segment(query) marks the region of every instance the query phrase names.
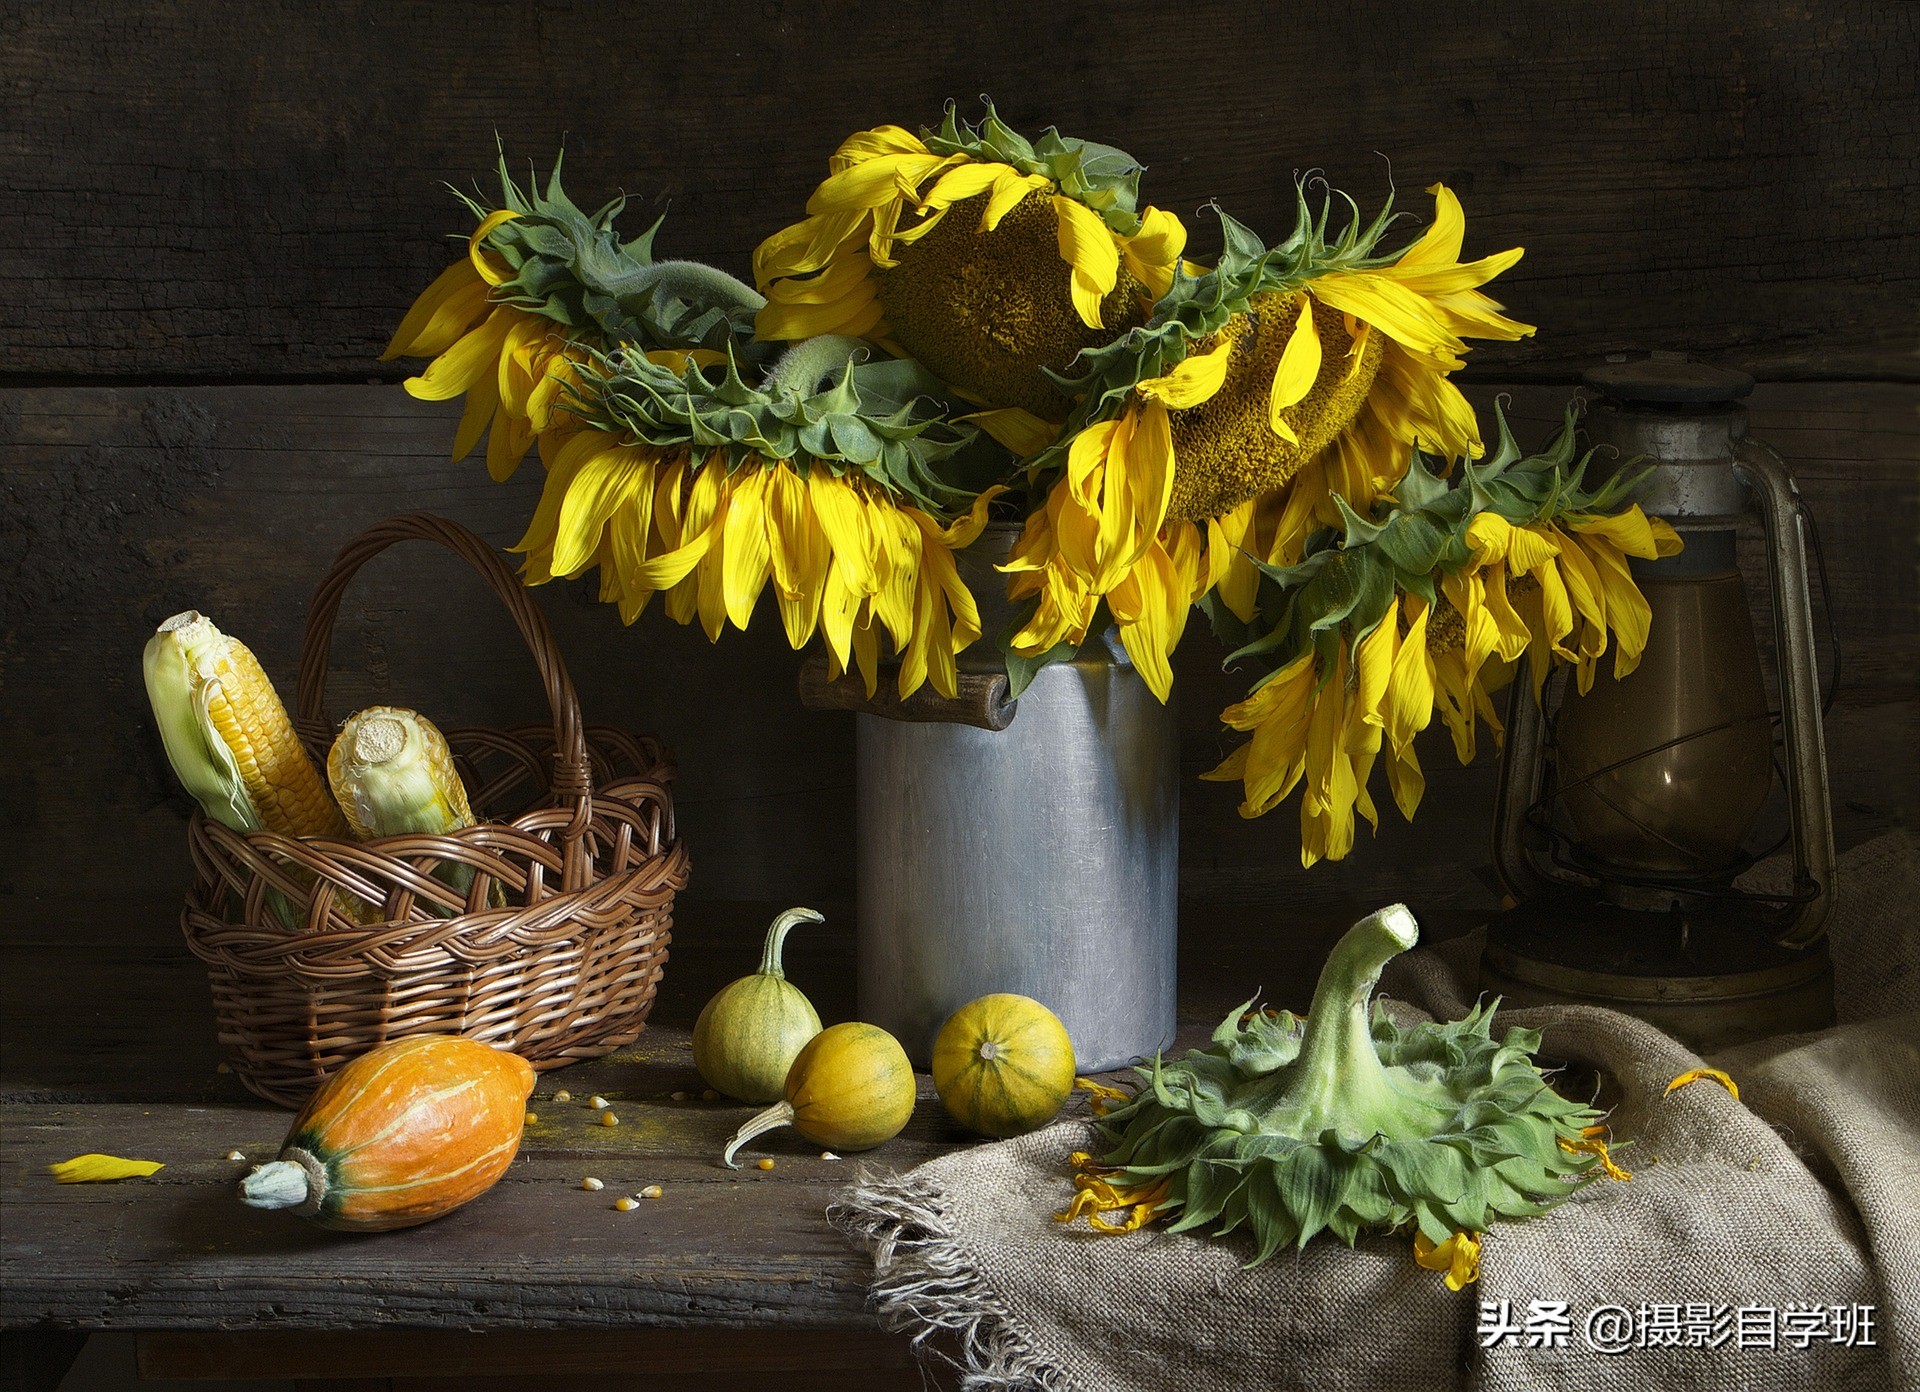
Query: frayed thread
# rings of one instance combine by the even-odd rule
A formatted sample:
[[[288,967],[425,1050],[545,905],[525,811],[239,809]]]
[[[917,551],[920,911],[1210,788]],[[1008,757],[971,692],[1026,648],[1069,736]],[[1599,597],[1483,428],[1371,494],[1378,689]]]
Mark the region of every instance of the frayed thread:
[[[864,1174],[828,1208],[828,1216],[835,1226],[869,1253],[876,1269],[868,1301],[887,1330],[908,1333],[919,1357],[939,1357],[960,1372],[962,1392],[1069,1392],[1063,1373],[1045,1363],[1017,1331],[1013,1319],[991,1291],[959,1241],[945,1214],[944,1197],[935,1186],[905,1177]],[[937,1344],[930,1342],[937,1333],[952,1337]]]

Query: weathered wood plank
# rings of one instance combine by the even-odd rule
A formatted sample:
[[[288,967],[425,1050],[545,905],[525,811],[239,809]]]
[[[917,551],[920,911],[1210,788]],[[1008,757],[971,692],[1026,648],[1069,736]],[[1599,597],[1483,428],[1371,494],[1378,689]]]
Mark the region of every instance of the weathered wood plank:
[[[1919,288],[1919,12],[1873,0],[1560,7],[1486,0],[1435,11],[1381,0],[1267,21],[1238,4],[1186,4],[1175,22],[1151,6],[978,4],[957,24],[948,5],[900,0],[878,24],[861,8],[738,0],[620,15],[582,2],[246,7],[174,3],[134,7],[91,1],[12,9],[0,61],[11,120],[0,142],[0,244],[0,370],[42,378],[55,374],[356,378],[366,373],[406,304],[448,258],[445,234],[466,230],[443,186],[486,174],[498,131],[516,160],[545,163],[564,138],[572,187],[589,206],[616,189],[635,195],[634,222],[670,207],[662,248],[741,270],[758,239],[797,215],[839,139],[873,123],[936,121],[944,100],[994,92],[1009,119],[1121,144],[1149,164],[1149,197],[1186,215],[1210,199],[1273,233],[1296,172],[1316,167],[1372,204],[1395,176],[1413,207],[1426,183],[1445,178],[1468,199],[1474,254],[1516,244],[1529,248],[1501,295],[1544,331],[1533,342],[1484,354],[1505,370],[1557,371],[1611,348],[1685,348],[1780,375],[1914,375],[1912,306]]]
[[[0,870],[0,905],[12,943],[114,943],[171,950],[185,873],[183,806],[153,735],[138,674],[138,653],[154,622],[179,608],[201,607],[247,639],[289,687],[307,598],[333,551],[364,524],[419,507],[459,518],[501,545],[514,541],[534,505],[537,465],[502,487],[445,458],[451,416],[384,387],[0,390],[0,552],[10,563],[0,602],[0,745],[20,756],[0,762],[0,818],[35,851]],[[846,903],[852,893],[852,720],[803,710],[793,692],[800,659],[767,622],[714,644],[652,611],[626,632],[585,583],[551,586],[540,595],[592,718],[664,736],[681,760],[678,804],[696,867],[687,899]],[[1786,453],[1821,524],[1847,665],[1846,688],[1828,730],[1836,805],[1845,841],[1920,812],[1915,672],[1920,646],[1913,543],[1920,526],[1920,390],[1895,384],[1802,384],[1765,386],[1754,400],[1754,430]],[[1384,897],[1436,900],[1484,891],[1471,869],[1486,864],[1494,759],[1462,771],[1438,731],[1422,751],[1431,777],[1426,814],[1410,828],[1390,812],[1378,837],[1344,863],[1301,873],[1293,809],[1243,823],[1230,788],[1196,781],[1230,746],[1215,717],[1245,690],[1246,674],[1220,672],[1218,648],[1197,629],[1176,660],[1183,743],[1183,892],[1199,903],[1367,909]],[[453,723],[515,723],[539,715],[537,689],[509,627],[477,584],[425,547],[376,561],[348,595],[336,649],[335,715],[378,700],[411,703]],[[1511,394],[1522,436],[1537,438],[1557,416],[1566,391],[1534,386]]]
[[[612,1327],[627,1323],[805,1324],[863,1329],[864,1263],[823,1220],[822,1210],[852,1169],[792,1145],[769,1146],[779,1169],[720,1169],[715,1148],[746,1111],[736,1107],[690,1109],[633,1103],[621,1128],[601,1128],[582,1117],[538,1125],[507,1175],[487,1196],[425,1229],[358,1237],[327,1234],[288,1217],[245,1209],[231,1191],[244,1166],[218,1158],[235,1147],[258,1159],[277,1150],[287,1116],[269,1107],[9,1106],[0,1157],[8,1217],[0,1323],[93,1327],[266,1329],[362,1326]],[[95,1148],[167,1160],[167,1168],[137,1184],[60,1186],[44,1173],[47,1163]],[[666,1194],[625,1215],[612,1208],[613,1198],[657,1181]],[[891,1142],[888,1156],[912,1164],[940,1148],[923,1137]],[[585,1172],[605,1179],[606,1190],[590,1194],[578,1186]],[[541,1138],[548,1129],[564,1133],[558,1145]]]
[[[733,1330],[723,1332],[664,1328],[597,1331],[473,1333],[432,1330],[370,1330],[341,1334],[301,1331],[263,1332],[245,1336],[184,1331],[143,1335],[138,1359],[143,1379],[274,1377],[429,1377],[538,1378],[570,1387],[580,1375],[635,1370],[628,1375],[671,1386],[684,1374],[780,1373],[783,1387],[813,1375],[821,1387],[844,1386],[853,1373],[893,1386],[889,1373],[914,1369],[907,1339],[875,1331]]]

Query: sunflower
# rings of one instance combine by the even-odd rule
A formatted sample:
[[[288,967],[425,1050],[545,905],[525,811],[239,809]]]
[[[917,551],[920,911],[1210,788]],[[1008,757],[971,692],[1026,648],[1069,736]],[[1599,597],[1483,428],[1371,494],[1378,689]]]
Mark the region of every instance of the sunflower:
[[[722,361],[728,349],[753,361],[770,355],[751,344],[751,319],[764,303],[756,291],[718,270],[694,262],[653,260],[652,244],[659,222],[638,238],[623,244],[613,228],[625,202],[616,198],[589,216],[563,192],[558,159],[542,193],[532,181],[522,190],[501,160],[499,206],[462,198],[479,222],[467,241],[467,255],[449,267],[415,300],[381,358],[430,357],[429,367],[403,385],[422,401],[467,397],[452,456],[461,461],[486,437],[488,470],[497,481],[510,477],[538,436],[548,455],[559,442],[551,433],[573,429],[558,410],[591,355],[624,346],[655,353],[667,364],[690,353],[705,366]]]
[[[1144,322],[1151,305],[1169,288],[1187,236],[1178,218],[1160,209],[1136,210],[1141,166],[1121,151],[1048,132],[1031,142],[1000,122],[990,105],[979,128],[959,120],[951,106],[939,131],[884,126],[849,137],[831,157],[828,177],[810,196],[806,218],[767,238],[754,254],[754,277],[769,299],[756,324],[762,340],[790,340],[830,333],[862,336],[919,361],[966,398],[992,408],[981,423],[1010,442],[1030,442],[1069,415],[1070,403],[1050,373],[1063,372],[1075,357]]]
[[[855,339],[829,336],[791,348],[755,387],[746,384],[731,356],[720,369],[687,356],[666,364],[660,354],[614,353],[583,367],[571,408],[580,425],[555,452],[534,518],[519,544],[528,585],[600,568],[601,594],[630,624],[659,593],[671,619],[700,623],[712,640],[729,624],[744,630],[762,593],[772,585],[788,641],[796,649],[823,633],[835,674],[858,667],[870,696],[877,688],[883,631],[899,656],[898,689],[903,698],[929,681],[945,697],[957,694],[956,655],[980,636],[978,608],[958,575],[952,552],[977,537],[998,487],[971,496],[948,485],[934,468],[974,444],[978,432],[948,421],[936,400],[939,384],[905,360],[867,361],[870,347]]]
[[[1619,677],[1633,671],[1647,640],[1649,610],[1628,569],[1627,558],[1655,559],[1680,549],[1676,533],[1625,500],[1637,479],[1620,472],[1591,490],[1583,482],[1589,458],[1576,458],[1576,425],[1572,412],[1543,453],[1523,458],[1501,416],[1499,448],[1482,466],[1465,460],[1451,488],[1428,467],[1438,462],[1417,451],[1394,491],[1363,516],[1335,495],[1343,526],[1316,532],[1303,559],[1289,567],[1260,563],[1261,585],[1247,623],[1216,594],[1207,603],[1216,626],[1239,650],[1274,667],[1247,698],[1223,712],[1223,724],[1253,736],[1204,777],[1243,783],[1242,816],[1261,816],[1301,786],[1302,863],[1343,858],[1352,847],[1358,815],[1378,827],[1368,779],[1384,752],[1390,790],[1403,816],[1412,819],[1425,787],[1413,740],[1437,713],[1448,727],[1461,763],[1472,761],[1478,720],[1503,733],[1490,700],[1530,656],[1538,689],[1553,661],[1575,665],[1584,691],[1610,642]]]
[[[1033,460],[1034,476],[1053,479],[1047,504],[1033,513],[1015,559],[1038,606],[1012,647],[1028,656],[1082,636],[1099,600],[1131,585],[1173,604],[1183,586],[1195,597],[1222,583],[1243,618],[1250,617],[1259,562],[1293,564],[1316,529],[1340,521],[1336,496],[1364,512],[1404,474],[1416,444],[1450,458],[1484,453],[1476,418],[1448,375],[1462,365],[1467,337],[1515,339],[1531,333],[1478,289],[1520,258],[1518,248],[1463,265],[1464,220],[1459,202],[1443,185],[1434,185],[1435,221],[1425,234],[1399,254],[1377,253],[1392,220],[1390,208],[1364,226],[1356,213],[1339,236],[1329,241],[1330,197],[1316,213],[1300,188],[1295,231],[1272,250],[1234,219],[1221,213],[1225,250],[1217,267],[1197,277],[1178,274],[1148,323],[1081,357],[1085,371],[1070,384],[1080,399],[1062,437]],[[1143,673],[1164,674],[1168,649],[1152,656],[1129,648]],[[1178,624],[1162,624],[1149,641],[1178,637]]]

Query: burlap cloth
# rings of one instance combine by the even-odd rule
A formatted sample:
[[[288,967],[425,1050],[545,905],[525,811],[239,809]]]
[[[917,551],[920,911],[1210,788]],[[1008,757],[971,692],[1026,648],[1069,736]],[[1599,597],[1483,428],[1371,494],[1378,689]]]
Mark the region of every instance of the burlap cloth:
[[[1503,1020],[1544,1030],[1546,1052],[1607,1074],[1622,1098],[1610,1119],[1632,1182],[1597,1181],[1546,1217],[1496,1224],[1484,1242],[1479,1283],[1456,1294],[1412,1261],[1406,1235],[1364,1237],[1353,1251],[1326,1237],[1251,1271],[1245,1234],[1219,1241],[1156,1230],[1105,1238],[1050,1221],[1068,1195],[1064,1158],[1089,1135],[1083,1121],[949,1155],[900,1176],[866,1174],[831,1214],[875,1259],[874,1305],[883,1320],[956,1359],[967,1388],[1126,1389],[1574,1389],[1920,1389],[1920,854],[1897,832],[1844,857],[1832,929],[1839,1024],[1833,1029],[1750,1044],[1707,1060],[1738,1079],[1740,1101],[1709,1081],[1661,1097],[1667,1081],[1704,1060],[1653,1027],[1602,1008],[1550,1007],[1500,1013]],[[1391,966],[1382,991],[1437,1015],[1458,1016],[1469,1006],[1480,943],[1477,935],[1408,954]],[[1718,1347],[1643,1346],[1598,1353],[1583,1328],[1594,1307],[1679,1307],[1695,1341],[1718,1318]],[[1555,1337],[1546,1314],[1536,1348],[1517,1337],[1482,1347],[1482,1303],[1506,1300],[1519,1322],[1537,1301],[1566,1302],[1568,1335]],[[1747,1306],[1751,1345],[1775,1326],[1775,1347],[1742,1346],[1724,1314]],[[1856,1306],[1872,1306],[1871,1344],[1860,1343]],[[1794,1337],[1789,1306],[1814,1327],[1812,1337]],[[1672,1318],[1653,1308],[1639,1327],[1656,1331]]]

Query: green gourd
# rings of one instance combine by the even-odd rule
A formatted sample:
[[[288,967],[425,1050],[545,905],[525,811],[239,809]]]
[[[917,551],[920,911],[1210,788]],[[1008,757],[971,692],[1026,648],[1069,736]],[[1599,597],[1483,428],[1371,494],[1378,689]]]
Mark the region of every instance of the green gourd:
[[[765,1103],[781,1098],[788,1069],[804,1045],[822,1030],[820,1018],[805,994],[785,978],[781,958],[786,934],[799,922],[823,922],[823,915],[808,908],[792,908],[775,919],[767,933],[759,970],[726,985],[707,1002],[696,1022],[693,1039],[694,1062],[704,1081],[720,1092],[746,1102]]]

